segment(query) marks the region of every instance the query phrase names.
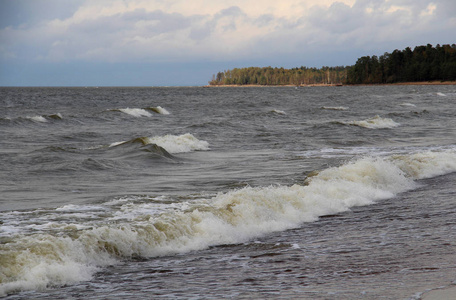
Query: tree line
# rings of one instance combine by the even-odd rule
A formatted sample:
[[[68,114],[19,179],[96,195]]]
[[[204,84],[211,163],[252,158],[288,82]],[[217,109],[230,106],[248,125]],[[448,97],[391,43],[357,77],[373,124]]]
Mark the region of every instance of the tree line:
[[[425,46],[416,46],[412,52],[410,46],[403,50],[395,50],[391,53],[386,53],[380,57],[374,56],[365,56],[358,59],[355,65],[348,69],[347,84],[368,84],[387,83],[408,82],[431,81],[451,81],[456,80],[456,44],[432,47],[434,46],[428,44]]]
[[[433,47],[429,44],[425,46],[416,46],[412,52],[410,46],[403,50],[395,50],[391,53],[385,53],[381,56],[366,56],[359,58],[354,66],[347,66],[312,68],[303,67],[289,69],[281,68],[263,67],[235,68],[231,70],[226,70],[213,75],[210,85],[283,85],[344,84],[372,84],[425,81],[451,81],[456,80],[456,44]]]
[[[299,68],[286,69],[284,68],[274,68],[270,67],[262,67],[236,68],[222,72],[218,72],[209,83],[211,85],[301,85],[324,84],[341,84],[347,80],[347,73],[348,67],[323,67],[319,69],[315,68],[308,68],[303,66]]]

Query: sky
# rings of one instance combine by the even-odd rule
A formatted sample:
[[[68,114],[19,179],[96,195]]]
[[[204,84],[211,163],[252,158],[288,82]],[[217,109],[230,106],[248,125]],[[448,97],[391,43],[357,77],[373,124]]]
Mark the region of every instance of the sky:
[[[360,56],[378,56],[399,49],[429,44],[456,44],[456,0],[448,0],[259,0],[15,0],[0,0],[0,86],[205,86],[217,72],[239,67],[266,66],[290,68],[303,66],[312,67],[353,65]]]

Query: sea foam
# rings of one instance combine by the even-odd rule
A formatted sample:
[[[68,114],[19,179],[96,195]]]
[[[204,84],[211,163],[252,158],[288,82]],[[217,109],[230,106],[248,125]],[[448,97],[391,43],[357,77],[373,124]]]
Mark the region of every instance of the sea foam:
[[[357,126],[366,128],[371,129],[379,129],[392,128],[400,126],[400,124],[393,121],[392,119],[388,118],[383,118],[377,115],[377,116],[367,119],[359,121],[356,121],[344,122],[344,124]]]
[[[163,148],[168,152],[173,154],[178,153],[182,153],[195,151],[202,150],[209,150],[209,143],[206,141],[197,139],[196,137],[189,133],[181,135],[170,135],[147,137],[141,138],[141,140],[145,145],[150,144],[155,144]],[[109,147],[116,147],[127,142],[123,141],[119,142],[112,143]]]
[[[26,118],[35,122],[38,122],[43,123],[47,122],[46,118],[42,116],[27,116]]]
[[[349,109],[348,107],[340,106],[336,107],[330,106],[324,106],[322,107],[321,108],[321,109],[330,110],[339,110],[344,111]]]
[[[314,222],[321,216],[344,212],[355,206],[368,205],[413,189],[419,185],[414,180],[456,172],[456,151],[450,150],[381,157],[366,157],[338,166],[315,172],[302,183],[291,186],[248,187],[217,194],[210,198],[195,199],[168,207],[162,204],[156,208],[150,203],[121,202],[115,205],[104,205],[112,212],[103,211],[104,218],[87,229],[64,232],[33,234],[25,236],[16,236],[13,242],[0,244],[0,295],[5,295],[14,291],[26,289],[36,289],[88,280],[99,268],[116,263],[125,258],[138,257],[146,258],[204,249],[210,246],[244,242],[274,232],[298,227],[304,222]],[[60,210],[80,212],[86,210],[66,205]]]
[[[118,109],[119,111],[135,117],[150,117],[151,115],[150,113],[143,109],[139,108],[125,108],[123,109]]]
[[[149,107],[144,109],[146,109],[154,112],[160,114],[167,115],[171,114],[166,109],[161,107],[162,106],[158,106],[156,107]]]
[[[150,137],[146,140],[150,143],[156,144],[161,147],[165,148],[168,152],[173,153],[182,153],[200,150],[209,150],[209,142],[197,139],[196,137],[189,133],[181,135],[170,135]]]

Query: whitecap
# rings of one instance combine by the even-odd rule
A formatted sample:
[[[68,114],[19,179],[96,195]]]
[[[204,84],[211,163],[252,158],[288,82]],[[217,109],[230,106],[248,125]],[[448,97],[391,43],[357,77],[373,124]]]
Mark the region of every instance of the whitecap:
[[[274,109],[270,112],[272,112],[277,114],[286,115],[286,112],[282,110]]]
[[[8,259],[0,260],[1,296],[17,290],[35,289],[68,284],[91,279],[99,268],[113,264],[124,258],[139,257],[147,258],[204,249],[216,245],[243,243],[271,233],[298,227],[304,222],[313,222],[322,216],[344,212],[356,206],[368,205],[418,187],[414,180],[456,172],[456,150],[439,152],[425,152],[384,157],[366,157],[335,167],[316,172],[303,183],[290,186],[247,187],[218,194],[210,198],[203,199],[160,211],[160,205],[155,206],[150,203],[123,203],[119,210],[117,222],[104,222],[68,235],[62,231],[59,235],[37,234],[18,237],[14,243],[1,244],[2,255]],[[63,209],[79,211],[84,210],[73,206],[68,206]],[[299,249],[299,245],[294,244],[291,249]]]
[[[169,111],[168,111],[164,108],[160,106],[156,106],[158,107],[149,107],[144,109],[149,110],[159,114],[168,115],[170,114]]]
[[[371,129],[379,129],[392,128],[400,126],[400,124],[393,121],[392,119],[388,118],[383,118],[377,115],[375,117],[367,119],[360,121],[354,121],[343,123],[349,125],[353,125]]]
[[[119,109],[119,111],[135,117],[150,117],[151,115],[150,113],[143,109],[139,108],[125,108],[123,109]]]
[[[168,115],[170,114],[169,111],[168,111],[164,108],[160,107],[162,106],[157,106],[156,108],[159,113],[164,115]]]
[[[47,122],[46,118],[42,116],[27,116],[26,118],[35,122],[40,122],[42,123]]]
[[[181,135],[171,135],[159,136],[151,137],[147,138],[148,143],[152,143],[157,145],[163,148],[170,153],[174,154],[177,153],[182,153],[195,151],[202,150],[209,150],[209,143],[206,141],[197,139],[196,137],[189,133]]]
[[[321,109],[330,110],[337,110],[344,111],[349,109],[348,107],[340,106],[335,107],[331,106],[324,106],[322,107],[321,108]]]
[[[416,105],[411,103],[402,103],[398,105],[401,105],[399,106],[410,107],[416,107]]]

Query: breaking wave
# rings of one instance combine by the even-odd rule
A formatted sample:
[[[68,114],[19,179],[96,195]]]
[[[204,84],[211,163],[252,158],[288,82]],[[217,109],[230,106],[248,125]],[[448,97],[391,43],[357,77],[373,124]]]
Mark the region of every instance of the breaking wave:
[[[115,110],[113,111],[117,111],[136,117],[150,117],[151,115],[149,112],[143,109],[139,108],[126,108],[122,109]]]
[[[367,119],[359,121],[342,122],[344,123],[342,124],[348,125],[352,125],[370,129],[379,129],[392,128],[400,126],[400,124],[393,121],[392,119],[388,118],[383,118],[377,115],[377,116]]]
[[[322,107],[321,108],[321,109],[330,110],[339,110],[344,111],[349,109],[348,107],[340,106],[336,107],[332,107],[324,106]]]
[[[141,143],[144,145],[155,144],[167,150],[167,152],[175,154],[176,153],[182,153],[195,151],[202,150],[209,150],[209,142],[197,139],[196,137],[189,133],[181,135],[171,135],[148,137],[144,137],[140,138]],[[121,145],[127,142],[118,142],[110,145],[110,147]],[[133,139],[137,141],[138,139]]]
[[[144,109],[151,111],[152,111],[159,114],[168,115],[170,114],[169,111],[168,111],[160,106],[156,106],[158,107],[149,107]]]
[[[417,187],[415,180],[456,172],[456,150],[439,152],[424,152],[407,155],[396,155],[385,157],[366,157],[335,167],[316,172],[301,185],[286,186],[248,187],[198,199],[192,199],[186,202],[172,203],[144,198],[130,198],[89,206],[68,205],[54,210],[39,212],[8,212],[2,216],[6,230],[3,234],[4,241],[0,246],[0,296],[24,289],[39,289],[89,280],[100,268],[117,263],[121,260],[138,257],[147,258],[204,249],[210,246],[244,242],[274,232],[298,227],[304,222],[312,222],[323,216],[348,211],[351,207],[371,204]],[[33,222],[34,231],[26,232],[13,228],[21,222]],[[14,220],[9,226],[8,220]]]
[[[273,110],[272,108],[271,113],[282,115],[286,115],[286,112],[282,110],[274,109]]]
[[[159,114],[167,115],[171,114],[165,109],[160,106],[156,106],[158,107],[137,108],[129,108],[113,109],[109,111],[116,111],[120,112],[136,117],[150,117],[153,115],[149,112],[153,112]]]
[[[416,105],[411,103],[405,102],[398,105],[401,105],[399,106],[410,107],[416,107]]]

